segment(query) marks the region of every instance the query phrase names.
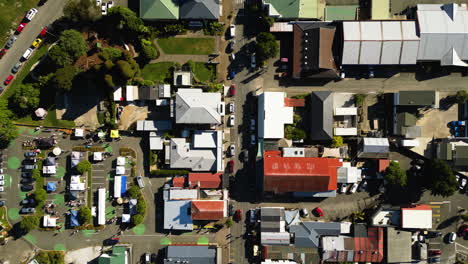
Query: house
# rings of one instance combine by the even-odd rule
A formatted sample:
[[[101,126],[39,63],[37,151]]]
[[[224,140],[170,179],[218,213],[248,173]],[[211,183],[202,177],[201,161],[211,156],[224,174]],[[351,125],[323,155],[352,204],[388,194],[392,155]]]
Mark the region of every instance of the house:
[[[114,246],[111,253],[103,253],[100,257],[99,255],[97,264],[112,264],[125,263],[129,263],[129,252],[128,252],[126,247],[122,246]]]
[[[325,9],[325,20],[323,21],[329,21],[350,20],[356,20],[359,8],[359,5],[341,5],[337,6],[326,6]]]
[[[417,205],[409,207],[401,207],[401,227],[405,229],[428,229],[432,228],[432,208],[428,205]]]
[[[335,60],[333,55],[338,53],[333,47],[335,40],[335,35],[336,27],[332,22],[312,21],[300,22],[291,22],[293,35],[293,46],[292,69],[292,78],[296,79],[305,78],[338,78],[338,72]]]
[[[186,138],[174,138],[170,139],[170,144],[169,148],[170,154],[170,168],[181,168],[190,169],[193,171],[209,171],[218,172],[224,170],[223,155],[222,131],[195,131],[192,143],[188,143]]]
[[[311,126],[310,136],[311,140],[326,141],[332,140],[333,136],[357,136],[357,108],[355,105],[354,94],[348,93],[333,93],[329,91],[320,91],[311,93],[311,109],[310,116]]]
[[[437,151],[436,149],[437,158],[440,159],[451,162],[458,167],[463,167],[468,166],[468,142],[465,140],[453,140],[447,139],[437,145]]]
[[[191,204],[191,212],[192,220],[219,220],[227,217],[227,202],[224,200],[193,200]]]
[[[193,245],[171,245],[166,248],[165,253],[165,258],[163,262],[165,264],[178,264],[182,263],[197,264],[216,264],[218,263],[217,259],[222,257],[217,255],[222,253],[215,246]]]
[[[138,120],[136,126],[136,130],[139,131],[157,132],[157,133],[162,135],[165,131],[172,129],[172,122],[169,120]]]
[[[416,21],[342,21],[342,37],[343,39],[341,64],[346,65],[412,65],[416,64],[419,44],[420,39],[417,34]]]
[[[320,263],[319,254],[315,248],[303,248],[295,247],[287,245],[262,245],[262,256],[264,259],[260,264],[291,264],[314,263]]]
[[[418,61],[440,61],[441,66],[460,66],[464,67],[468,66],[464,61],[468,60],[468,44],[465,40],[468,36],[468,28],[466,24],[468,20],[468,11],[466,3],[460,5],[453,3],[449,4],[417,4],[417,16],[421,40],[417,55]]]
[[[385,208],[381,207],[376,210],[376,211],[371,217],[371,219],[370,223],[372,226],[385,227],[393,226],[396,227],[400,227],[401,225],[401,209],[399,208]]]
[[[175,122],[178,124],[204,124],[217,125],[221,124],[221,116],[224,115],[224,105],[221,101],[221,93],[213,93],[203,92],[202,89],[179,89],[176,94],[175,101]]]
[[[286,224],[285,219],[285,212],[283,207],[262,207],[260,210],[260,227],[261,235],[260,233],[261,241],[261,245],[289,245],[291,241],[291,237],[289,232],[287,232],[285,228]]]
[[[295,247],[306,248],[313,247],[311,248],[316,248],[320,247],[320,238],[324,236],[339,236],[341,233],[341,224],[336,222],[302,222],[299,224],[290,226],[289,230],[292,235],[292,240]]]
[[[139,8],[140,12],[139,13],[141,18],[145,20],[175,20],[179,19],[179,6],[178,1],[168,0],[139,0]]]
[[[258,137],[261,139],[279,139],[284,138],[284,128],[285,124],[293,124],[293,107],[287,106],[286,101],[286,93],[282,92],[264,92],[258,96]]]
[[[389,142],[387,138],[363,138],[360,142],[358,152],[358,156],[359,158],[382,159],[388,159],[389,153]]]
[[[402,106],[420,108],[426,107],[431,108],[439,108],[439,91],[401,91],[397,93],[394,93],[394,106]]]
[[[280,0],[263,0],[263,5],[267,12],[269,16],[279,19],[289,20],[306,19],[312,19],[323,20],[324,18],[325,0],[301,0],[289,2],[284,1]]]
[[[222,13],[222,0],[182,0],[178,1],[174,0],[140,0],[140,17],[145,20],[175,20],[179,19],[194,20],[218,20]]]
[[[338,159],[330,158],[287,157],[282,157],[280,151],[266,151],[264,154],[264,167],[263,188],[265,192],[276,194],[289,193],[306,193],[314,197],[332,197],[336,196],[337,182],[337,168],[342,166],[342,162]]]
[[[192,85],[192,83],[193,77],[192,72],[179,70],[180,71],[174,71],[173,76],[173,85],[179,87],[187,87]]]
[[[386,229],[386,250],[385,248],[386,256],[386,263],[412,263],[412,233],[407,231],[397,230],[391,226]]]
[[[73,151],[72,152],[70,158],[71,164],[71,168],[77,167],[75,166],[82,160],[84,155],[83,152]]]
[[[189,173],[188,178],[188,184],[189,188],[210,189],[218,189],[221,187],[222,177],[223,173]]]

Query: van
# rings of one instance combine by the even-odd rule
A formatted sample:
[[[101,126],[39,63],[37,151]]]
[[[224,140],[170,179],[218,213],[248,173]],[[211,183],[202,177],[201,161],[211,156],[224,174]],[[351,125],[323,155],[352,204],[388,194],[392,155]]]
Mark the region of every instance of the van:
[[[38,10],[34,8],[31,9],[27,12],[26,16],[25,16],[27,20],[31,21],[34,16],[38,13]]]
[[[233,24],[231,24],[229,28],[229,35],[232,39],[233,38],[235,37],[235,25]]]
[[[137,183],[140,188],[144,188],[145,186],[142,176],[137,176]]]
[[[23,53],[22,57],[24,60],[30,59],[29,58],[31,55],[33,51],[33,49],[29,48],[24,52],[24,55]]]

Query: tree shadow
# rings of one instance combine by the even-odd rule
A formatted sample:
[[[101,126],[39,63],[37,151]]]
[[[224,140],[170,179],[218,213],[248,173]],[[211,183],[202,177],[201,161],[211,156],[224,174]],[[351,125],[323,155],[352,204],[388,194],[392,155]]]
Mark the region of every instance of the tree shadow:
[[[436,229],[441,230],[439,229],[444,229],[450,226],[455,223],[459,220],[459,216],[453,216],[445,220],[438,225]]]

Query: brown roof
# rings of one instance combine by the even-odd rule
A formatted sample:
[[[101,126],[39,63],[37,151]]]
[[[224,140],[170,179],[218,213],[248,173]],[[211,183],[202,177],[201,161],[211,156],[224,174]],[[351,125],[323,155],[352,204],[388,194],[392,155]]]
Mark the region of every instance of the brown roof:
[[[193,220],[217,220],[221,219],[225,217],[225,205],[224,201],[220,200],[213,201],[207,200],[198,200],[191,202],[191,214]]]
[[[177,187],[182,188],[184,187],[185,179],[185,177],[174,177],[173,180],[173,187]]]
[[[287,98],[287,96],[284,100],[285,106],[288,107],[304,107],[305,105],[305,99],[295,99]]]
[[[188,178],[188,184],[190,188],[211,189],[216,189],[220,188],[221,184],[221,179],[222,173],[189,173]]]

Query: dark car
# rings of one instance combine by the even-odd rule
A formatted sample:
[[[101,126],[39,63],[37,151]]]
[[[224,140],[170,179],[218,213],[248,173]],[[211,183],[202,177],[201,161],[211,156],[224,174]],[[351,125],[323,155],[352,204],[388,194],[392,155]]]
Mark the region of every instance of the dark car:
[[[229,216],[233,216],[234,214],[234,208],[232,204],[229,204],[228,208]]]
[[[465,224],[465,225],[460,226],[459,230],[458,231],[458,235],[459,237],[464,238],[467,236],[468,236],[468,225]]]
[[[34,206],[35,202],[35,200],[33,199],[25,199],[21,201],[20,204],[24,206],[26,206],[26,205],[31,207]]]
[[[429,258],[428,261],[430,263],[437,263],[441,261],[442,260],[438,257],[432,257],[434,258]]]
[[[0,201],[0,207],[5,206],[5,201]]]
[[[33,183],[33,179],[31,178],[25,178],[21,179],[20,183],[23,184],[29,184]]]
[[[426,236],[428,238],[434,238],[442,236],[442,232],[430,231],[429,231]]]
[[[14,42],[16,41],[17,37],[15,36],[11,36],[9,40],[7,41],[6,45],[5,45],[7,49],[11,48]]]
[[[248,162],[249,158],[249,155],[248,150],[244,150],[242,153],[242,158],[243,162]]]
[[[234,71],[230,71],[228,76],[228,80],[231,80],[235,78],[236,74],[236,72]]]
[[[23,192],[31,191],[33,190],[33,186],[31,185],[23,185],[22,184],[21,189]]]
[[[35,213],[35,208],[33,207],[29,208],[31,207],[25,207],[21,208],[19,213],[22,214],[31,214]]]
[[[24,153],[24,157],[28,158],[30,157],[34,157],[38,154],[35,152],[34,152],[30,151],[32,152],[26,152]]]
[[[236,211],[234,215],[234,217],[233,217],[236,222],[240,222],[242,219],[242,211],[243,210],[240,209],[236,210]]]
[[[13,73],[17,73],[21,67],[22,65],[22,63],[21,62],[17,62],[19,63],[15,64],[11,71]]]
[[[30,171],[24,171],[21,173],[21,177],[26,178],[31,178],[32,176]]]

